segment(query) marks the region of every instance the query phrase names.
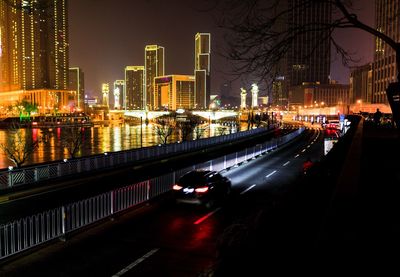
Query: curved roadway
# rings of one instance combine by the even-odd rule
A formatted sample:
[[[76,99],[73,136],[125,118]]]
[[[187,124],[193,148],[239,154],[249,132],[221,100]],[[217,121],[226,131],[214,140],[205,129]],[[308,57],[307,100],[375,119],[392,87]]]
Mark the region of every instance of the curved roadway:
[[[168,198],[142,206],[137,209],[122,214],[70,237],[63,241],[54,242],[1,265],[0,275],[5,276],[211,276],[211,272],[218,277],[218,271],[226,273],[230,268],[237,274],[248,274],[252,271],[249,265],[261,262],[257,259],[252,261],[254,255],[248,255],[248,260],[235,257],[236,252],[252,251],[244,242],[256,238],[251,236],[259,219],[266,216],[269,210],[274,208],[274,202],[290,190],[291,186],[302,174],[302,165],[307,156],[319,161],[323,154],[323,136],[319,129],[311,129],[299,140],[284,147],[224,172],[232,181],[232,195],[227,202],[211,210],[182,205],[175,205]]]

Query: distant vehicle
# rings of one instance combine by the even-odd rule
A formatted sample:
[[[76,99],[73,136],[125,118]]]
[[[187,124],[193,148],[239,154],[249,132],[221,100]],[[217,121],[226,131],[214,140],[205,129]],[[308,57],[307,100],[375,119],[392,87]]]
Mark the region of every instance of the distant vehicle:
[[[230,193],[231,189],[231,181],[226,177],[215,171],[203,170],[193,170],[182,176],[173,187],[174,197],[177,203],[184,203],[204,206],[207,208],[213,207],[215,203],[226,199]]]
[[[306,174],[307,174],[308,170],[312,167],[314,163],[312,162],[311,158],[307,158],[307,159],[303,164],[303,173]]]
[[[325,122],[324,128],[329,129],[335,129],[339,130],[341,129],[341,125],[339,120],[329,120],[329,122],[328,120],[326,124]]]

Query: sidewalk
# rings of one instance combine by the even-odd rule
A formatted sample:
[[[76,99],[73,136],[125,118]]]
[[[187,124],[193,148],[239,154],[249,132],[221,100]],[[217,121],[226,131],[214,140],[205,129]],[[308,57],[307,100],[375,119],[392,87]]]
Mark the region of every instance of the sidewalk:
[[[376,276],[387,276],[383,271],[388,270],[399,272],[398,265],[400,249],[400,221],[399,217],[400,207],[400,161],[400,131],[393,129],[382,129],[360,123],[355,132],[343,138],[325,158],[323,162],[315,165],[310,173],[292,184],[285,195],[276,199],[273,204],[262,209],[253,224],[254,228],[247,226],[245,239],[235,243],[235,237],[226,239],[233,252],[238,248],[240,253],[227,267],[221,267],[233,273],[243,271],[248,276],[259,276],[259,272],[273,276],[281,276],[305,273],[309,276],[324,276],[333,274],[343,276],[351,272],[359,276],[378,268],[380,273]],[[229,257],[219,259],[226,263],[233,258]],[[212,276],[228,276],[223,272]],[[216,271],[221,270],[217,264]]]
[[[399,218],[400,208],[400,131],[395,129],[382,128],[365,124],[361,128],[360,136],[355,135],[354,139],[342,171],[337,183],[336,190],[321,231],[317,246],[318,252],[326,254],[332,254],[335,258],[331,263],[340,262],[350,263],[371,267],[385,265],[384,268],[395,266],[398,262],[400,245],[400,222]],[[392,258],[397,258],[394,264]]]

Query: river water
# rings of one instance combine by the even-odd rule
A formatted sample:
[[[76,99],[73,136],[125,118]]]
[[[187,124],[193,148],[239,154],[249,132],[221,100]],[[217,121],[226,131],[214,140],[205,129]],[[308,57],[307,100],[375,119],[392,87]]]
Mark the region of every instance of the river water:
[[[155,126],[151,124],[145,125],[132,125],[125,123],[117,123],[108,125],[99,125],[89,128],[85,128],[83,138],[83,142],[80,150],[76,156],[78,157],[104,153],[105,152],[112,152],[161,144],[161,141],[155,130]],[[39,144],[39,146],[24,165],[27,165],[46,162],[61,160],[65,158],[69,158],[67,150],[63,148],[61,141],[63,133],[63,128],[45,129],[31,129],[33,139],[47,137],[47,142]],[[247,124],[242,123],[240,127],[215,124],[201,126],[203,130],[201,138],[226,134],[233,133],[238,131],[247,130]],[[8,160],[3,150],[0,150],[0,168],[6,168],[9,166],[15,166],[12,162]],[[14,134],[10,131],[3,128],[0,132],[0,144],[7,145],[7,138]],[[168,143],[175,142],[179,139],[179,134],[175,131],[168,139]],[[21,129],[22,134],[29,129]]]

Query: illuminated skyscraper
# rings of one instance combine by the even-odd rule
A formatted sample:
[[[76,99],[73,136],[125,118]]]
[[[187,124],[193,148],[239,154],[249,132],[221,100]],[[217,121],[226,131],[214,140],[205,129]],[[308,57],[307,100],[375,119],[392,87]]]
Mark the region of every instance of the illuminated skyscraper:
[[[70,90],[75,92],[75,97],[74,95],[75,103],[75,109],[84,111],[84,95],[85,90],[84,83],[84,74],[81,68],[77,67],[74,67],[69,69],[69,88]]]
[[[103,83],[102,86],[102,97],[103,95],[102,100],[103,98],[102,103],[103,105],[108,107],[109,105],[109,91],[110,93],[109,87],[109,83]]]
[[[194,103],[194,98],[195,80],[194,76],[186,75],[170,75],[166,76],[162,76],[154,78],[155,88],[155,110],[176,110],[181,108],[184,109],[193,109]]]
[[[386,95],[386,90],[389,84],[389,83],[396,82],[397,78],[396,58],[396,54],[392,48],[380,39],[376,39],[373,69],[373,92],[372,103],[388,103]],[[397,0],[375,0],[375,21],[377,30],[384,33],[384,34],[393,39],[398,43],[400,43],[400,21],[399,17],[400,11],[400,2]]]
[[[196,82],[195,87],[195,109],[206,109],[208,108],[210,93],[210,59],[211,45],[210,38],[212,36],[208,33],[197,33],[195,36],[195,78]]]
[[[287,24],[286,28],[295,29],[301,28],[305,30],[301,34],[296,36],[287,55],[287,70],[285,77],[290,86],[295,86],[300,85],[304,82],[318,82],[321,84],[329,84],[331,48],[331,44],[329,39],[322,40],[329,37],[329,30],[320,30],[320,26],[324,24],[330,24],[332,20],[332,9],[329,1],[314,1],[310,4],[304,5],[300,4],[306,0],[288,0],[288,9],[290,12],[287,19]]]
[[[154,107],[154,78],[159,76],[163,76],[165,73],[165,51],[164,47],[157,45],[147,45],[145,48],[145,85],[146,89],[145,98],[145,102],[148,109],[152,110]]]
[[[123,107],[124,92],[125,82],[124,80],[115,80],[114,83],[113,93],[114,97],[113,101],[114,105],[114,109],[121,109],[121,107]]]
[[[0,0],[0,92],[4,93],[0,104],[17,101],[23,98],[37,104],[44,110],[61,109],[66,109],[74,95],[68,90],[69,57],[67,0],[16,0],[10,1]]]
[[[282,14],[280,23],[276,27],[276,33],[287,33],[289,37],[294,34],[293,40],[288,39],[289,44],[282,44],[289,49],[284,57],[279,61],[272,72],[274,80],[272,85],[271,98],[272,105],[286,106],[288,109],[289,97],[289,92],[292,86],[299,86],[306,82],[315,82],[321,84],[329,84],[331,51],[330,31],[320,27],[332,24],[332,4],[328,1],[289,0],[279,1],[279,7],[276,13]]]
[[[146,104],[145,99],[145,70],[144,66],[127,66],[125,69],[125,83],[123,97],[123,105],[124,109],[129,110],[141,110],[145,109]]]

